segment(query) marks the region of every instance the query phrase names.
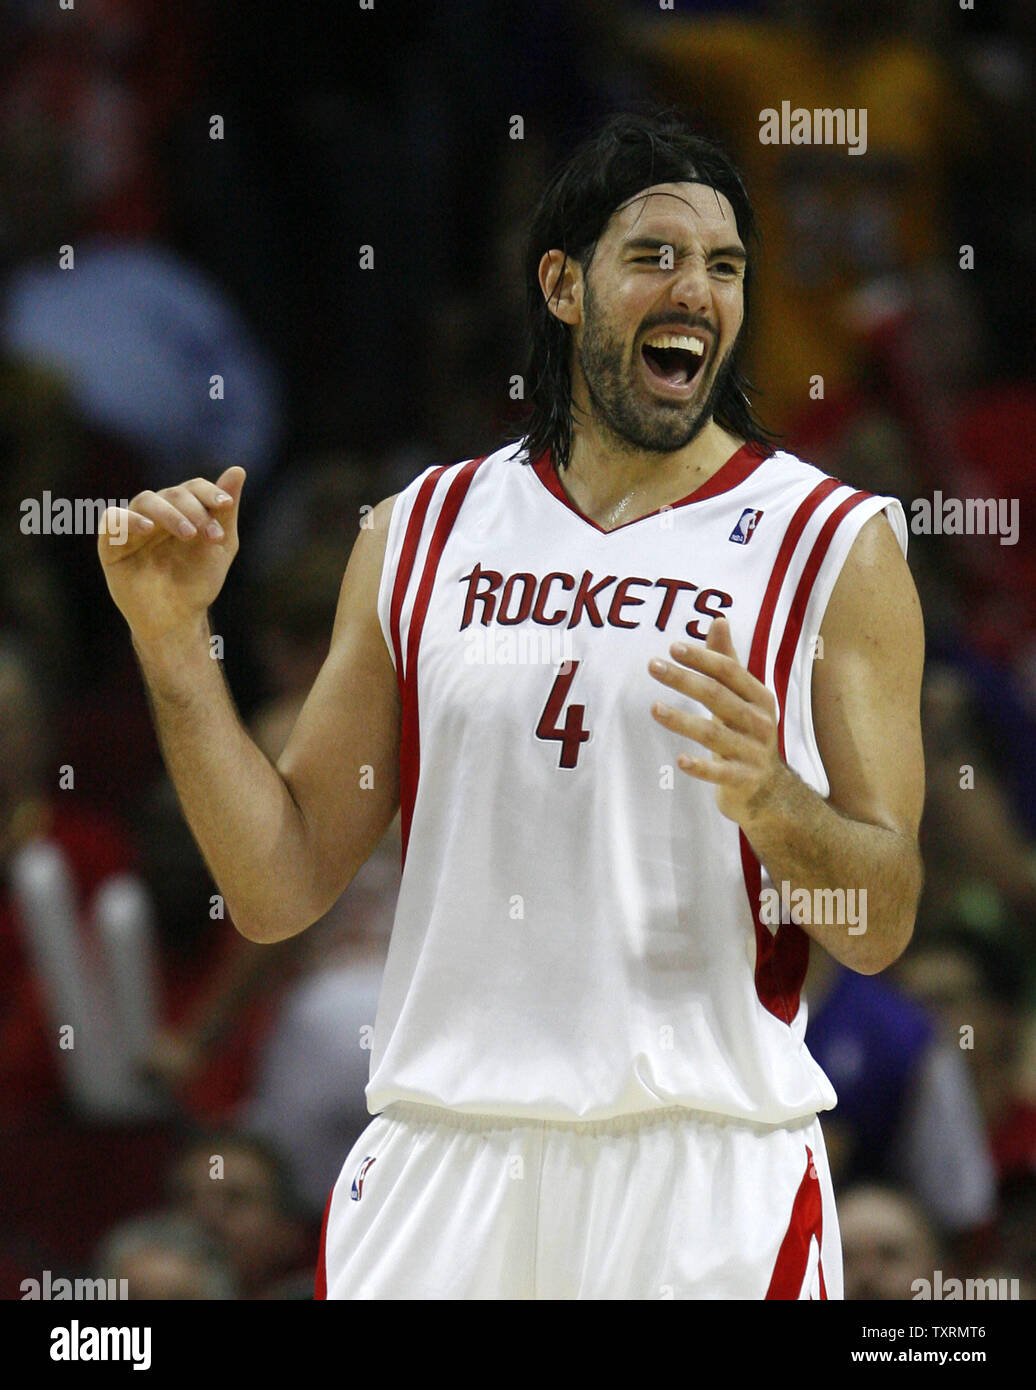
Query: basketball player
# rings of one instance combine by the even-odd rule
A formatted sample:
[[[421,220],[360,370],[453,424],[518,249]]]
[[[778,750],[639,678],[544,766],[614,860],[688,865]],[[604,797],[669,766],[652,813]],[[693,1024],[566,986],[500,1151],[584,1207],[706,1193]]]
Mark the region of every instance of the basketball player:
[[[843,1291],[837,1223],[818,1113],[836,1104],[832,1087],[805,1048],[802,985],[811,940],[851,968],[872,974],[898,958],[909,938],[922,877],[916,838],[924,783],[918,718],[923,625],[904,557],[906,529],[900,504],[847,487],[767,443],[747,404],[737,366],[752,259],[752,211],[738,175],[721,151],[669,121],[617,116],[575,153],[548,187],[532,230],[528,277],[534,293],[530,434],[485,458],[431,469],[376,509],[347,566],[330,652],[284,753],[273,767],[244,733],[209,647],[206,615],[237,549],[241,469],[133,499],[126,545],[99,540],[109,586],[132,631],[171,776],[238,929],[253,942],[279,941],[304,929],[333,905],[401,806],[405,866],[373,1040],[368,1105],[375,1118],[350,1154],[328,1202],[317,1296],[332,1298],[836,1298]]]

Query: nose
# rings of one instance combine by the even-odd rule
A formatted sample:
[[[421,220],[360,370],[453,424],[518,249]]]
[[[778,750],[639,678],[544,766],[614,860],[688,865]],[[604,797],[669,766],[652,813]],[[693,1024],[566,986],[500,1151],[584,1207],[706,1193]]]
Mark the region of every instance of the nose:
[[[695,314],[707,312],[711,304],[711,300],[707,270],[703,259],[696,256],[686,258],[677,266],[671,288],[671,296],[675,305]]]

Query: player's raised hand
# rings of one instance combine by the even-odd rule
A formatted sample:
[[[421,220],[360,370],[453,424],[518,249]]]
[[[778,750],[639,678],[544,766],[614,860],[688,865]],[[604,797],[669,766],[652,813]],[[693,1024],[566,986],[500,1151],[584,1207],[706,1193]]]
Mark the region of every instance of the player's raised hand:
[[[97,548],[110,592],[138,642],[151,643],[177,632],[185,632],[198,622],[219,594],[238,547],[237,517],[246,472],[238,466],[228,468],[214,484],[200,477],[159,492],[146,491],[136,496],[127,508],[108,508],[103,515]]]
[[[662,683],[701,703],[711,712],[711,719],[656,703],[651,710],[657,722],[712,751],[712,757],[680,753],[677,765],[691,776],[716,786],[719,811],[746,829],[769,810],[787,770],[779,754],[776,702],[771,692],[741,664],[735,652],[727,619],[720,617],[713,620],[705,642],[676,643],[669,649],[674,662],[655,660],[648,664],[651,674]]]

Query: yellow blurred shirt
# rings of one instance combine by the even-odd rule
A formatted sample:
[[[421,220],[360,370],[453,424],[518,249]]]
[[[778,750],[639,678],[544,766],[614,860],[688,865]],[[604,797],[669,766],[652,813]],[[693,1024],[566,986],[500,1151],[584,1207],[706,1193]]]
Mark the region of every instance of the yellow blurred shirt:
[[[745,362],[762,420],[781,430],[808,404],[811,377],[822,375],[826,397],[856,380],[856,347],[846,317],[848,295],[876,275],[914,266],[947,253],[943,201],[946,165],[966,119],[954,97],[951,80],[940,60],[906,39],[886,38],[853,52],[850,38],[840,56],[820,47],[807,31],[737,20],[691,21],[670,19],[653,22],[651,46],[666,98],[677,102],[727,145],[745,174],[762,235],[760,272],[754,283],[750,348]],[[760,143],[761,113],[768,108],[780,112],[784,100],[794,108],[867,109],[867,150],[853,156],[844,145]]]

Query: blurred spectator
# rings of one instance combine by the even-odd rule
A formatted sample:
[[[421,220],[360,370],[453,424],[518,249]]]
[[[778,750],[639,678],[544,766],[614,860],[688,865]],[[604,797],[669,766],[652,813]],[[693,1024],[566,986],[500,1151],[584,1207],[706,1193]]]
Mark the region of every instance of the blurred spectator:
[[[234,1270],[242,1299],[298,1294],[298,1280],[312,1297],[314,1270],[304,1263],[309,1256],[315,1264],[315,1243],[307,1250],[306,1230],[298,1214],[292,1176],[282,1156],[270,1143],[242,1133],[216,1131],[190,1140],[181,1152],[171,1171],[171,1196],[175,1210],[193,1222],[210,1238]]]
[[[845,1297],[847,1301],[868,1300],[894,1301],[912,1299],[911,1284],[918,1279],[933,1280],[935,1268],[942,1266],[942,1254],[938,1237],[915,1201],[893,1187],[869,1184],[851,1188],[839,1196],[838,1209],[844,1261]]]
[[[127,1281],[129,1300],[134,1301],[214,1301],[231,1300],[238,1297],[234,1274],[228,1258],[191,1222],[165,1212],[124,1222],[108,1233],[95,1255],[96,1277]]]
[[[1022,1028],[1025,981],[1019,953],[1004,941],[986,940],[972,930],[949,927],[916,941],[894,969],[896,981],[938,1019],[947,1042],[965,1054],[971,1067],[982,1111],[1001,1176],[1014,1172],[1032,1172],[1036,1166],[1036,1081],[1032,1069],[1032,1052],[1023,1050],[1024,1036]]]
[[[1018,933],[1032,947],[1036,941],[1036,849],[1010,792],[1016,779],[1001,774],[998,763],[1032,759],[1032,750],[1026,751],[1021,728],[1008,740],[1008,729],[991,730],[979,717],[967,672],[937,659],[929,663],[922,691],[922,719],[926,764],[926,801],[921,840],[928,875],[921,911],[922,925],[937,928],[951,920],[970,920],[977,927]]]
[[[806,989],[809,1002],[807,1047],[833,1083],[839,1104],[822,1118],[835,1186],[866,1181],[892,1183],[904,1189],[948,1236],[957,1239],[984,1231],[996,1215],[993,1162],[973,1080],[958,1051],[940,1037],[934,1024],[915,1003],[880,978],[861,975],[842,967],[820,949],[812,951]]]
[[[118,1102],[107,1083],[118,1084],[106,995],[102,961],[97,959],[88,913],[102,887],[134,867],[134,856],[124,829],[76,795],[74,786],[59,787],[59,769],[53,757],[48,711],[27,654],[9,642],[0,643],[0,806],[0,1092],[3,1117],[46,1111],[63,1098],[78,1100],[89,1110]],[[81,1053],[60,1047],[59,1023],[78,1028]],[[47,852],[45,885],[29,870]],[[65,883],[72,900],[65,911]],[[80,1094],[76,1088],[77,1078],[87,1088]],[[32,885],[32,911],[26,895]]]

